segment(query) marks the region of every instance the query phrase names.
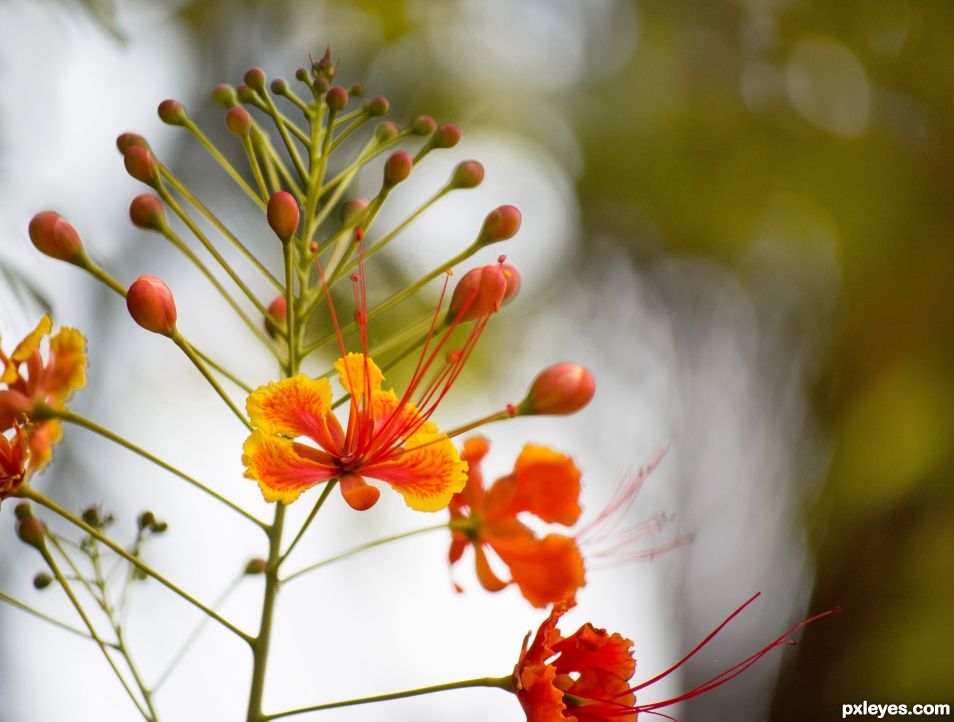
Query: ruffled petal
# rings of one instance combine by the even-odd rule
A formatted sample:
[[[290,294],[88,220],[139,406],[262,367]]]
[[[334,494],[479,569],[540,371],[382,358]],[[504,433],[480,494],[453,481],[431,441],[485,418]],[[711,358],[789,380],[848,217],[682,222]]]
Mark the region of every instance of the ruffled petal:
[[[383,378],[383,373],[373,360],[363,354],[349,353],[337,361],[334,367],[339,372],[339,380],[345,391],[353,396],[356,401],[360,400],[366,391],[374,392],[380,389]]]
[[[635,702],[635,696],[631,690],[629,680],[634,675],[636,665],[633,655],[633,642],[617,633],[611,634],[586,622],[578,631],[554,644],[551,650],[559,655],[552,663],[558,674],[569,675],[575,682],[565,690],[570,694],[586,699],[602,701],[591,706],[589,710],[585,706],[572,710],[580,722],[608,720],[623,722],[633,722],[637,719],[635,710],[628,714],[622,713],[627,707],[632,708]]]
[[[485,508],[488,519],[512,517],[522,512],[528,512],[549,523],[558,523],[570,526],[578,520],[581,510],[578,502],[580,491],[580,472],[570,457],[543,446],[526,445],[516,460],[513,473],[498,480],[487,493]]]
[[[476,568],[476,572],[478,580],[483,588],[490,592],[498,592],[508,586],[510,582],[501,580],[496,574],[491,567],[485,551],[481,545],[475,543]]]
[[[547,664],[547,660],[553,656],[552,646],[560,640],[561,636],[556,626],[559,620],[575,603],[572,598],[568,598],[554,605],[548,617],[541,625],[529,646],[525,643],[514,672],[514,690],[527,716],[527,722],[566,722],[563,712],[567,709],[563,699],[563,692],[555,686],[556,670],[552,665]]]
[[[454,445],[444,433],[419,432],[407,440],[406,447],[389,453],[379,461],[369,464],[361,469],[361,474],[388,482],[395,490],[402,494],[408,506],[419,511],[437,511],[447,507],[453,495],[464,488],[467,478],[467,463],[461,460]]]
[[[38,349],[43,337],[49,334],[52,329],[52,319],[48,314],[44,314],[34,330],[29,333],[18,345],[13,352],[11,356],[12,361],[20,363],[28,359]]]
[[[267,434],[260,430],[254,430],[243,445],[243,462],[246,467],[245,476],[258,482],[266,501],[272,502],[279,501],[287,504],[295,501],[302,492],[320,482],[328,480],[338,475],[337,469],[314,458],[309,458],[297,452],[300,446],[287,439]]]
[[[508,531],[503,534],[499,524],[487,529],[483,537],[510,570],[512,580],[518,587],[525,598],[535,607],[544,607],[572,595],[585,584],[584,563],[576,543],[573,539],[557,534],[550,534],[541,539],[536,538],[530,530],[516,522],[507,525]]]
[[[62,425],[58,419],[52,419],[30,425],[27,429],[27,439],[30,473],[37,473],[49,463],[53,455],[53,448],[63,437]]]
[[[465,439],[460,456],[468,465],[468,476],[465,488],[456,496],[451,506],[456,507],[465,506],[473,510],[479,510],[482,506],[484,495],[484,485],[483,476],[480,464],[489,451],[489,442],[485,437],[476,436]]]
[[[71,396],[74,390],[81,388],[86,385],[86,340],[77,329],[65,327],[59,330],[50,340],[49,362],[43,376],[42,393],[55,403],[63,403]]]
[[[291,437],[307,436],[329,452],[339,451],[344,438],[342,429],[331,409],[332,392],[329,381],[324,378],[312,379],[302,373],[293,377],[259,387],[247,399],[246,408],[253,426],[268,434],[279,434]]]

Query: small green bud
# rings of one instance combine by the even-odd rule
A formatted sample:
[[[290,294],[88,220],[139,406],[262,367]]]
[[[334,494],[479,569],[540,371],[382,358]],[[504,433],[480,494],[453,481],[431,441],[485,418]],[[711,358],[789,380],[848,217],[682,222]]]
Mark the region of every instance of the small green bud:
[[[211,93],[211,97],[214,104],[223,108],[229,108],[233,107],[238,103],[235,88],[230,84],[224,83],[215,86]]]
[[[471,189],[480,185],[483,181],[485,172],[482,164],[475,160],[470,160],[459,163],[455,168],[448,184],[451,188],[458,189]]]
[[[91,527],[99,528],[102,523],[102,519],[101,510],[99,505],[93,504],[82,511],[81,516],[82,520]]]
[[[142,531],[145,530],[150,529],[156,525],[156,518],[153,512],[147,510],[143,512],[138,516],[137,521],[138,528]]]
[[[37,573],[33,580],[34,589],[41,590],[45,589],[51,585],[54,579],[48,574],[44,572]]]
[[[249,576],[262,574],[265,571],[267,564],[266,560],[262,558],[252,558],[247,563],[244,570],[244,574]]]
[[[17,535],[23,543],[42,551],[45,547],[46,525],[36,517],[31,515],[19,518],[16,528]]]
[[[263,92],[266,84],[266,74],[261,68],[253,67],[246,71],[244,77],[244,81],[247,86],[253,90],[259,92]]]
[[[380,96],[376,96],[365,101],[363,106],[372,117],[384,116],[390,109],[390,104],[386,97]]]
[[[436,127],[436,122],[431,116],[425,115],[420,115],[412,123],[410,127],[411,132],[415,135],[422,136],[428,136],[435,132]]]
[[[374,139],[380,143],[386,142],[396,137],[400,134],[400,130],[396,123],[389,121],[385,121],[376,127],[374,134]]]
[[[14,510],[15,518],[19,520],[33,515],[32,507],[28,501],[22,501],[17,504]]]
[[[349,102],[349,98],[347,90],[340,86],[334,86],[329,89],[325,95],[325,100],[331,112],[337,113],[345,108]]]

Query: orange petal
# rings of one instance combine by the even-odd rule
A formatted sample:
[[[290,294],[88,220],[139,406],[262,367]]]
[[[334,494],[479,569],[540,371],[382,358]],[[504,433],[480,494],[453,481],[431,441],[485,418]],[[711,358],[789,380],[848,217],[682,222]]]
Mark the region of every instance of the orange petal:
[[[494,537],[485,539],[509,568],[513,582],[517,585],[524,597],[535,607],[543,607],[574,594],[585,582],[583,559],[574,540],[561,535],[551,534],[538,540],[527,529],[527,534],[513,535],[506,538]]]
[[[453,443],[442,433],[418,433],[408,440],[406,448],[395,451],[382,460],[368,465],[361,470],[361,474],[388,482],[395,490],[402,494],[408,506],[419,511],[437,511],[446,508],[454,494],[462,490],[467,480],[467,463],[461,460]]]
[[[501,580],[493,571],[490,565],[484,550],[479,544],[475,544],[476,562],[476,572],[478,580],[485,589],[490,592],[497,592],[508,586],[509,582]]]
[[[530,512],[546,522],[559,523],[569,526],[578,521],[581,511],[578,501],[580,492],[580,472],[570,457],[546,447],[527,444],[516,460],[513,474],[497,481],[488,493],[487,512],[488,517],[513,516],[521,512]]]
[[[383,373],[370,357],[356,353],[349,353],[337,361],[334,366],[339,374],[339,380],[345,391],[353,396],[356,400],[360,400],[366,391],[373,392],[379,390],[383,379]]]
[[[323,448],[333,452],[339,450],[344,437],[341,427],[331,410],[331,386],[326,378],[312,379],[305,375],[299,374],[291,378],[259,387],[247,399],[246,406],[252,425],[267,434],[279,434],[291,437],[308,436]]]
[[[49,360],[43,380],[43,393],[58,403],[64,403],[75,390],[86,385],[86,340],[77,329],[63,327],[50,340],[50,349]]]
[[[461,457],[468,465],[468,478],[465,488],[460,494],[460,501],[472,510],[478,509],[482,507],[484,496],[484,483],[480,463],[489,451],[489,441],[480,435],[464,439]]]
[[[49,334],[52,328],[52,318],[46,313],[38,323],[35,329],[28,334],[20,343],[13,352],[11,356],[12,361],[17,362],[22,362],[28,359],[38,348],[43,337]]]
[[[359,476],[355,474],[343,474],[340,478],[339,487],[346,502],[351,508],[357,511],[364,511],[372,507],[378,500],[381,492],[375,487],[369,485]]]
[[[51,460],[53,453],[53,447],[63,438],[62,426],[59,420],[53,419],[34,424],[27,428],[27,441],[29,452],[29,465],[31,473],[39,472]]]
[[[587,699],[608,700],[626,706],[633,706],[636,697],[630,690],[629,680],[635,672],[636,663],[633,657],[633,642],[616,633],[610,634],[587,623],[573,634],[553,644],[552,651],[560,655],[552,664],[558,674],[572,675],[575,681],[566,691],[570,694]],[[636,712],[629,715],[618,715],[611,718],[622,722],[635,722]]]
[[[257,480],[265,498],[269,502],[280,501],[287,504],[296,500],[301,493],[317,483],[333,478],[337,475],[337,469],[303,456],[296,452],[295,445],[290,440],[266,434],[259,430],[254,430],[244,443],[242,460],[246,467],[245,477]]]

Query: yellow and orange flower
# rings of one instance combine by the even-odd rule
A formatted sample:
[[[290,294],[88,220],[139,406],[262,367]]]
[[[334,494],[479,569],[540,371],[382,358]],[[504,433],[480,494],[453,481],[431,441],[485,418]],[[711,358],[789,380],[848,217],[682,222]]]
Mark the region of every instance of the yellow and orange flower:
[[[63,435],[61,425],[58,419],[35,419],[31,416],[39,403],[60,410],[76,389],[83,387],[86,382],[86,362],[85,339],[77,329],[63,327],[49,339],[49,349],[45,363],[40,350],[41,342],[52,331],[52,319],[45,314],[34,330],[21,341],[9,356],[0,349],[0,381],[4,386],[0,391],[0,432],[13,429],[20,418],[26,418],[25,434],[26,444],[25,457],[29,459],[29,472],[37,472],[51,460],[53,448]]]
[[[339,477],[343,497],[354,509],[365,510],[376,502],[380,491],[364,482],[364,476],[385,481],[402,494],[409,507],[422,511],[435,511],[445,508],[453,495],[464,487],[467,468],[450,439],[406,398],[399,398],[393,390],[382,390],[383,373],[367,355],[348,353],[335,364],[341,384],[352,400],[347,428],[343,428],[332,411],[332,390],[328,379],[299,375],[258,388],[248,397],[247,408],[254,430],[243,446],[247,477],[257,480],[267,501],[291,502],[307,489],[320,482]],[[316,447],[294,441],[295,437],[308,437]]]
[[[533,606],[543,607],[573,594],[585,584],[583,560],[575,540],[567,536],[551,533],[539,539],[533,531],[518,520],[518,515],[526,512],[546,522],[572,526],[579,518],[580,471],[569,457],[543,446],[526,445],[518,457],[512,473],[497,480],[489,489],[485,489],[480,464],[490,448],[484,437],[471,437],[464,442],[462,458],[468,465],[467,483],[463,491],[453,498],[450,505],[452,538],[449,554],[451,566],[459,561],[468,545],[472,545],[475,551],[477,578],[487,591],[498,591],[513,583]],[[493,572],[485,547],[490,548],[509,569],[511,581],[502,580]]]
[[[26,446],[26,436],[21,426],[15,422],[13,428],[14,434],[9,440],[4,432],[0,431],[0,502],[16,493],[26,475],[27,457]]]

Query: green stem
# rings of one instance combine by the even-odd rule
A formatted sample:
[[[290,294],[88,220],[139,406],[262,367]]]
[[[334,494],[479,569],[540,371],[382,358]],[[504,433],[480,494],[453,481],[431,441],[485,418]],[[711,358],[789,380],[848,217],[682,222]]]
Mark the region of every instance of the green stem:
[[[195,123],[187,118],[183,125],[192,134],[214,159],[226,172],[245,194],[263,210],[265,209],[265,202],[245,180],[232,165],[218,150]]]
[[[106,644],[99,636],[94,626],[56,563],[45,544],[42,544],[38,549],[52,572],[89,631],[91,637],[96,642],[105,658],[131,700],[143,718],[152,722],[156,720],[154,711],[147,711],[136,697],[132,689],[121,672],[110,654]]]
[[[392,542],[398,541],[429,532],[449,528],[450,524],[446,522],[440,524],[400,533],[380,538],[357,546],[333,556],[312,564],[297,571],[282,579],[282,584],[287,583],[305,574],[362,552]]]
[[[119,445],[153,463],[207,494],[263,529],[267,528],[266,524],[233,502],[199,481],[159,458],[93,421],[68,410],[55,410],[54,416],[60,419],[84,428],[105,438]]]
[[[251,169],[261,196],[266,202],[270,196],[269,191],[264,179],[259,162],[249,135],[244,135],[241,140],[248,162],[250,169]]]
[[[247,722],[259,722],[263,719],[262,704],[270,645],[275,602],[279,584],[278,569],[286,507],[281,501],[276,506],[274,520],[269,530],[269,552],[265,572],[265,589],[259,631],[251,643],[253,655],[253,669],[247,714]]]
[[[84,638],[95,641],[92,636],[82,630],[43,613],[31,607],[27,604],[19,600],[0,591],[0,600],[37,618],[47,622],[63,630]],[[109,642],[103,642],[109,648],[116,649],[115,643]]]
[[[281,556],[278,563],[280,567],[301,539],[320,510],[331,492],[337,484],[338,479],[332,479],[327,482],[319,498],[300,529],[287,549]]]
[[[265,722],[285,717],[301,714],[364,704],[401,699],[464,688],[483,687],[498,688],[511,693],[513,685],[511,674],[503,677],[487,677],[472,679],[392,693],[304,707],[264,716]]]
[[[193,349],[200,358],[209,366],[237,386],[247,394],[251,393],[252,389],[249,385],[245,383],[234,374],[230,372],[207,354],[196,347],[192,345]]]
[[[216,392],[229,407],[235,415],[247,429],[251,430],[251,426],[245,415],[223,389],[202,360],[178,330],[174,329],[170,337],[173,341],[186,355]]]
[[[69,522],[109,548],[115,553],[203,612],[240,638],[250,644],[254,641],[252,637],[224,618],[212,609],[196,599],[139,559],[129,553],[115,542],[51,499],[29,487],[20,487],[19,496],[39,504]]]
[[[115,278],[102,268],[90,260],[87,259],[85,263],[78,265],[89,273],[106,286],[121,296],[125,297],[127,290]]]

